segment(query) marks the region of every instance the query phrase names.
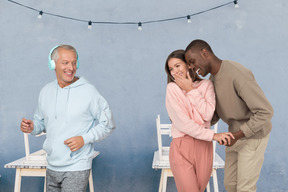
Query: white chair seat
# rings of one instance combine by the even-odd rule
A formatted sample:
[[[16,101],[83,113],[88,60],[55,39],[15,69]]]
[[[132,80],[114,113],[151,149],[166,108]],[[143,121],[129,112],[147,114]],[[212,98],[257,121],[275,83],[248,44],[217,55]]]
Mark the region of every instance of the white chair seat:
[[[170,165],[169,158],[164,160],[160,160],[159,155],[159,150],[158,150],[154,152],[154,154],[152,166],[153,169],[161,169],[166,168],[170,169]]]

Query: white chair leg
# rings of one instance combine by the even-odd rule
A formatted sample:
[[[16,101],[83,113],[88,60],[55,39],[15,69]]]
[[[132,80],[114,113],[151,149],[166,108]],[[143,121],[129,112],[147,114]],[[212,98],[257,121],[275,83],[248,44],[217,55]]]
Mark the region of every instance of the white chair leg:
[[[90,192],[94,192],[93,178],[92,173],[92,168],[90,169],[89,182],[89,190]]]
[[[14,192],[20,192],[21,188],[21,169],[17,168],[16,170],[15,181]]]
[[[210,186],[209,181],[206,187],[206,192],[210,192]]]
[[[213,169],[212,173],[213,177],[214,192],[219,192],[218,184],[217,173],[216,169]]]
[[[159,186],[159,188],[158,192],[162,192],[163,179],[164,175],[164,171],[162,168],[161,174]]]
[[[46,192],[46,175],[44,178],[44,192]]]
[[[166,192],[167,185],[168,171],[167,169],[164,169],[163,183],[162,192]]]

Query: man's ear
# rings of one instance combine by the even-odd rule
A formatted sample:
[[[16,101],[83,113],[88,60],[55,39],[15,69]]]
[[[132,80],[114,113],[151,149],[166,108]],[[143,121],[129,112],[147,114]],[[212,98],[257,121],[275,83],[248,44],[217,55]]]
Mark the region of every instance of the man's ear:
[[[201,50],[201,55],[205,58],[207,58],[209,56],[208,51],[204,48],[202,49]]]

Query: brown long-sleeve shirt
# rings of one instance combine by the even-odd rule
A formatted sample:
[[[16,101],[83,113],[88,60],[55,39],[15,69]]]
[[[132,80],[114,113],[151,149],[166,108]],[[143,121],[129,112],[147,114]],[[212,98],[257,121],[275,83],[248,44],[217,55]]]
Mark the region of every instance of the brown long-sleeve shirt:
[[[272,126],[271,120],[273,115],[273,108],[265,96],[264,93],[257,83],[252,72],[239,63],[233,61],[223,60],[220,69],[216,75],[211,75],[209,79],[213,82],[216,95],[216,108],[214,116],[212,120],[212,124],[216,123],[220,118],[229,125],[229,131],[234,132],[242,130],[246,138],[262,138],[271,132]]]

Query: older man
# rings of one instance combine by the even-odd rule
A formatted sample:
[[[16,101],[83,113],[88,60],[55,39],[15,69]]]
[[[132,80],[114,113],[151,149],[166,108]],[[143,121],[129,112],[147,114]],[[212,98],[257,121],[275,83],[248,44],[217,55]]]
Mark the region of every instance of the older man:
[[[20,127],[23,132],[35,135],[46,131],[46,139],[43,145],[44,150],[47,152],[47,156],[46,189],[50,192],[58,191],[85,192],[92,163],[92,158],[94,151],[93,142],[102,140],[109,135],[114,130],[115,126],[111,111],[107,102],[99,93],[94,86],[82,77],[75,76],[78,66],[79,68],[78,54],[74,47],[67,45],[59,45],[52,49],[49,55],[49,68],[55,71],[57,79],[53,82],[46,84],[39,94],[38,106],[33,121],[23,118]]]

